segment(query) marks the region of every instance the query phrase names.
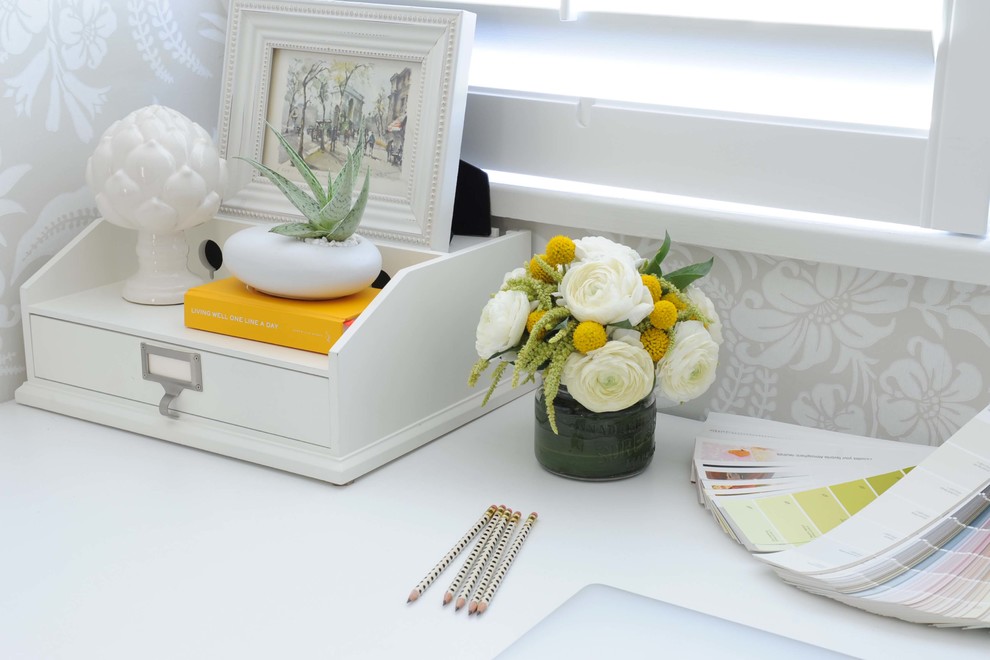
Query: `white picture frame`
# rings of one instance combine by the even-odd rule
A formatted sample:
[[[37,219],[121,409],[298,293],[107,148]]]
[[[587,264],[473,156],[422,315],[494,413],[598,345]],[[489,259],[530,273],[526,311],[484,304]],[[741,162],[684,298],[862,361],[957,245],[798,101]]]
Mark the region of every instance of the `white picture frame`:
[[[280,162],[277,139],[265,122],[270,122],[292,142],[298,139],[320,178],[337,173],[342,154],[356,146],[358,138],[366,149],[362,167],[372,172],[368,204],[358,232],[375,241],[447,252],[467,92],[467,77],[475,23],[474,14],[458,10],[415,8],[348,2],[284,2],[233,0],[230,5],[218,137],[219,152],[228,162],[231,184],[219,215],[260,223],[299,222],[301,215],[275,186],[237,156],[250,158],[278,168],[291,178],[297,176],[287,162]]]

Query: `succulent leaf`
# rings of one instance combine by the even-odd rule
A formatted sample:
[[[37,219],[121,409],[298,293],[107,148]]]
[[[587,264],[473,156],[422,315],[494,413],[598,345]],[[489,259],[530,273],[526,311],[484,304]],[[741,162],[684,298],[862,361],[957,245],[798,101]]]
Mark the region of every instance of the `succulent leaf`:
[[[330,230],[335,228],[348,214],[351,209],[351,197],[350,188],[353,182],[349,181],[340,181],[347,184],[348,193],[345,193],[342,187],[337,187],[335,196],[329,200],[324,207],[320,209],[320,219],[318,225],[325,229]]]
[[[355,171],[352,165],[357,153],[357,161],[360,162],[360,151],[357,147],[348,157],[332,186],[335,194],[320,211],[319,225],[325,229],[334,232],[351,210]]]
[[[370,185],[370,167],[366,172],[366,174],[363,185],[356,201],[353,206],[343,219],[335,226],[331,230],[327,235],[328,240],[340,241],[344,240],[353,234],[359,225],[365,209],[367,202]]]
[[[312,222],[318,220],[320,215],[320,207],[316,201],[294,183],[282,175],[261,163],[245,157],[236,157],[249,163],[270,180],[305,217]]]
[[[349,201],[353,193],[353,185],[360,173],[360,169],[363,153],[359,144],[348,156],[341,170],[338,174],[334,182],[333,188],[338,194],[343,192]]]
[[[311,238],[325,238],[332,241],[344,241],[355,232],[365,211],[370,185],[370,168],[366,173],[365,179],[357,200],[352,204],[354,183],[359,175],[363,152],[360,144],[348,154],[342,167],[335,178],[328,174],[328,189],[324,192],[313,170],[302,157],[272,125],[268,124],[290,156],[294,165],[314,193],[315,198],[284,176],[266,165],[245,157],[237,157],[249,163],[277,187],[308,221],[304,223],[292,222],[276,226],[270,230],[275,233],[300,239]]]
[[[293,148],[282,134],[277,131],[271,124],[266,121],[268,126],[276,136],[282,146],[286,151],[293,165],[303,178],[314,194],[315,199],[318,206],[322,206],[326,204],[328,197],[321,184],[313,172],[311,168],[300,153]]]
[[[314,238],[320,238],[324,236],[325,232],[315,228],[308,223],[287,223],[271,227],[270,232],[299,239]]]

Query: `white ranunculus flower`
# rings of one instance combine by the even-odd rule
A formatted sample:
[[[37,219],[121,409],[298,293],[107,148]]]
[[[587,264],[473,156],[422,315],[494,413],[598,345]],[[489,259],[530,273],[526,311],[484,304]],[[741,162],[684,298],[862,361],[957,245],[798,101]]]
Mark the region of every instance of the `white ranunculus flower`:
[[[641,275],[633,264],[625,258],[612,256],[596,261],[583,262],[573,266],[563,276],[559,289],[562,304],[567,307],[577,321],[595,321],[604,325],[628,320],[632,325],[636,325],[650,314],[654,305],[648,289],[643,285]]]
[[[564,365],[561,381],[575,400],[590,410],[596,412],[618,411],[630,407],[648,395],[654,387],[654,367],[648,353],[643,348],[624,341],[609,341],[603,346],[586,354],[575,352],[570,355]]]
[[[705,392],[714,381],[718,359],[718,346],[700,321],[685,321],[675,325],[670,348],[657,365],[657,385],[662,395],[675,402],[683,402],[696,398]]]
[[[613,328],[610,333],[610,339],[618,341],[622,341],[638,347],[642,347],[641,338],[641,333],[638,331],[633,329]]]
[[[481,358],[489,358],[516,345],[521,339],[531,307],[526,294],[519,291],[499,291],[488,302],[484,308],[476,332],[476,351]]]
[[[637,269],[646,261],[633,249],[600,236],[591,236],[575,240],[575,262],[595,261],[610,257],[620,257],[629,259]]]
[[[723,343],[722,324],[713,303],[700,287],[694,284],[686,288],[683,292],[690,302],[695,305],[702,314],[712,321],[707,325],[707,329],[716,343],[720,345]]]
[[[517,279],[523,277],[527,275],[527,268],[519,267],[515,269],[506,273],[503,279],[502,286],[503,288],[511,279]]]

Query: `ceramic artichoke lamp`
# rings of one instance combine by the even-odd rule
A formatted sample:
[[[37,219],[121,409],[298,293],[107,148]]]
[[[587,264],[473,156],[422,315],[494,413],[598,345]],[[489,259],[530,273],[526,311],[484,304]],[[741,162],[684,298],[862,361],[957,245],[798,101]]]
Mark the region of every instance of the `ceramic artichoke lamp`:
[[[273,226],[255,226],[232,234],[223,247],[224,263],[235,277],[260,292],[280,297],[314,300],[338,298],[353,294],[370,286],[380,273],[382,257],[374,243],[356,233],[367,203],[371,171],[366,171],[360,192],[354,200],[353,189],[360,176],[362,151],[359,145],[350,153],[336,176],[328,175],[326,188],[300,153],[291,146],[285,138],[269,125],[277,137],[282,149],[310,192],[305,190],[274,169],[251,159],[243,158],[269,180],[305,218],[307,222],[291,222]]]
[[[95,195],[97,206],[104,219],[113,224],[138,231],[137,243],[138,271],[125,282],[122,295],[129,302],[153,305],[180,304],[187,289],[203,282],[187,268],[188,247],[183,231],[207,221],[218,211],[226,181],[226,166],[208,133],[201,127],[177,111],[157,104],[134,111],[113,124],[104,132],[86,167],[86,180]]]

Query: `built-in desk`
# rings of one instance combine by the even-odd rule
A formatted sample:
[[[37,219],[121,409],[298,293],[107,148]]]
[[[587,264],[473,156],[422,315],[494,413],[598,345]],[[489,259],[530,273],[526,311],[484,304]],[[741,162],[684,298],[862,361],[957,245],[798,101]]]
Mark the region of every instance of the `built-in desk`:
[[[696,422],[663,416],[658,427],[659,452],[647,472],[627,481],[593,484],[560,479],[543,471],[532,456],[532,397],[523,397],[342,487],[9,402],[0,405],[0,658],[211,658],[491,658],[587,583],[603,583],[673,602],[864,658],[987,658],[990,636],[984,631],[941,630],[880,617],[786,586],[765,566],[724,535],[697,500],[687,474]],[[492,502],[541,515],[488,612],[478,618],[440,606],[441,596],[458,562],[416,603],[406,604],[408,592]]]

